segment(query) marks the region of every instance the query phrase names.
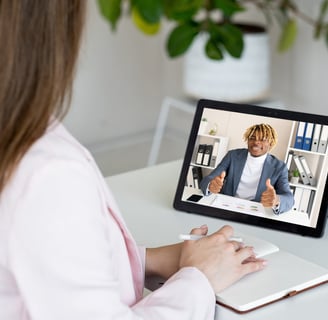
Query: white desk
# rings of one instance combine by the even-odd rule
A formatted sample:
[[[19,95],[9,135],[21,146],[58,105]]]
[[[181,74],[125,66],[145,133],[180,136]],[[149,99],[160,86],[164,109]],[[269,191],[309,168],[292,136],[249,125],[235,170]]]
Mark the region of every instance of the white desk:
[[[206,223],[209,227],[209,232],[213,232],[228,222],[218,219],[187,213],[177,211],[172,208],[173,198],[175,193],[177,182],[180,173],[181,161],[176,161],[121,174],[107,178],[108,183],[116,198],[127,223],[132,233],[139,244],[144,244],[148,246],[154,246],[177,242],[177,235],[181,233],[187,233],[194,227]],[[328,284],[319,287],[243,315],[239,315],[223,307],[217,307],[216,319],[221,320],[248,320],[292,320],[327,319],[328,315]],[[283,249],[328,268],[328,227],[323,238],[319,239],[308,238],[292,234],[236,223],[229,223],[238,231],[265,239],[276,244]]]

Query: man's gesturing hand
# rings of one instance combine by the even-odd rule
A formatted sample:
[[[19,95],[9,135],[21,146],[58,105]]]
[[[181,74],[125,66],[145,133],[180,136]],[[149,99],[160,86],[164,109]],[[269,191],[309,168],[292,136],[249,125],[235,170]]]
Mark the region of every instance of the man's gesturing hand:
[[[218,176],[217,176],[213,179],[211,181],[209,185],[209,191],[212,193],[220,193],[221,190],[223,185],[226,174],[226,172],[224,171]]]
[[[271,184],[271,183],[270,179],[267,179],[266,182],[266,190],[262,193],[261,198],[261,203],[262,203],[264,207],[272,207],[276,206],[279,202],[279,195],[278,197],[274,188]]]

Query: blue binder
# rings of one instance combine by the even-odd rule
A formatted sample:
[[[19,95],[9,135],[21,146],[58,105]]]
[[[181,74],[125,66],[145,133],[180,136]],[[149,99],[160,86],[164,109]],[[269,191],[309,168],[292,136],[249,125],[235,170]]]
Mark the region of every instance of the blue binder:
[[[297,132],[295,140],[294,147],[298,149],[302,149],[303,147],[304,136],[306,128],[307,123],[305,122],[299,122],[298,125]]]
[[[303,138],[303,142],[302,149],[305,150],[311,150],[312,143],[312,139],[314,128],[314,124],[312,123],[307,123],[306,126],[305,133]]]

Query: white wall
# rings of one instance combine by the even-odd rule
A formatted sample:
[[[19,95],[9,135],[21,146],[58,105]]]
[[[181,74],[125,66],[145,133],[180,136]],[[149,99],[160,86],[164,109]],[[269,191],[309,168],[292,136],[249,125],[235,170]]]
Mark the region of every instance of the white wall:
[[[76,79],[74,97],[71,110],[65,121],[67,126],[80,141],[92,149],[105,148],[120,141],[145,137],[151,137],[158,115],[162,99],[165,95],[178,96],[183,96],[181,82],[182,58],[175,60],[168,59],[164,50],[165,35],[169,27],[165,26],[161,35],[154,37],[148,37],[143,35],[134,28],[128,19],[119,22],[117,34],[112,33],[107,24],[100,16],[95,1],[88,1],[89,7],[89,16]],[[301,111],[328,114],[326,103],[328,99],[328,91],[326,77],[328,73],[328,50],[321,41],[317,42],[312,41],[311,29],[306,25],[301,25],[301,33],[294,49],[285,54],[279,54],[274,50],[277,33],[276,29],[271,30],[272,38],[272,97],[284,102],[287,108]],[[299,0],[307,13],[316,12],[319,0],[311,1]],[[184,115],[176,115],[183,120]]]
[[[328,101],[327,79],[328,71],[328,49],[323,40],[315,41],[312,35],[313,29],[304,23],[299,23],[299,35],[295,45],[292,50],[284,54],[280,54],[273,50],[272,61],[272,80],[274,95],[281,98],[286,104],[288,108],[300,111],[328,115],[327,101]],[[297,2],[305,13],[313,17],[317,16],[319,8],[320,0],[297,0]],[[273,38],[276,38],[276,29],[273,33]]]
[[[106,144],[108,140],[120,136],[126,136],[152,129],[158,114],[158,105],[161,99],[162,67],[160,37],[149,38],[143,35],[136,30],[129,21],[121,21],[118,27],[118,33],[114,34],[110,30],[109,25],[101,18],[95,1],[88,1],[89,7],[87,24],[76,78],[74,95],[71,110],[65,121],[70,130],[85,144],[90,147],[97,145]]]
[[[253,115],[245,114],[241,117],[239,113],[234,113],[221,110],[205,109],[204,110],[202,117],[208,119],[207,131],[215,124],[218,130],[216,135],[220,136],[229,137],[228,149],[247,148],[247,143],[243,139],[244,134],[247,129],[255,124],[264,123],[271,125],[276,130],[278,137],[278,143],[270,152],[281,160],[285,159],[289,141],[292,131],[293,121]]]

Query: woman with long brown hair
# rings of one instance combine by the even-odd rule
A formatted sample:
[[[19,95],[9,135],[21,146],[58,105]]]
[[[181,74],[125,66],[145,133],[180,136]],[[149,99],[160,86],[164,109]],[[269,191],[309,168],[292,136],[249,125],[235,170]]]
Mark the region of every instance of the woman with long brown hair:
[[[12,320],[87,319],[210,319],[214,317],[215,301],[214,292],[218,292],[248,273],[262,269],[265,263],[254,258],[252,249],[229,239],[233,232],[232,228],[227,226],[212,234],[199,240],[150,249],[138,247],[128,231],[114,200],[89,152],[78,143],[66,130],[60,122],[68,108],[73,78],[85,16],[85,0],[0,0],[0,247],[0,319]],[[169,279],[163,287],[143,298],[144,277],[153,274]],[[207,235],[207,226],[192,229],[193,234]]]

